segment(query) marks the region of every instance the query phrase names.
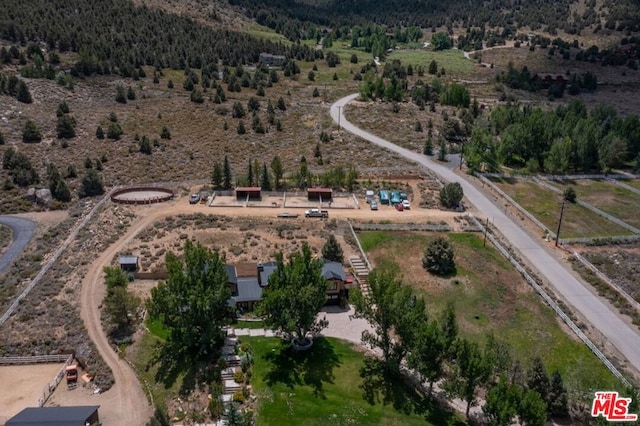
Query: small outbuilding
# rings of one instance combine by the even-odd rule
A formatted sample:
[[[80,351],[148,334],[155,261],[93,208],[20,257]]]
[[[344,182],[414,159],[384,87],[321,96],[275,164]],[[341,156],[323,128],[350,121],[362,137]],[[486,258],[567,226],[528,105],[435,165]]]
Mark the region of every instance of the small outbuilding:
[[[121,269],[126,272],[135,272],[139,269],[138,257],[131,255],[126,255],[124,256],[120,256],[118,260],[119,265]]]
[[[314,201],[327,202],[332,201],[332,189],[330,188],[316,187],[312,187],[307,189],[307,196],[309,201]]]
[[[261,200],[261,187],[236,187],[235,191],[237,200],[241,201],[252,200],[257,201]]]
[[[89,426],[99,425],[98,406],[70,406],[68,407],[30,407],[26,408],[14,416],[6,422],[5,426]]]

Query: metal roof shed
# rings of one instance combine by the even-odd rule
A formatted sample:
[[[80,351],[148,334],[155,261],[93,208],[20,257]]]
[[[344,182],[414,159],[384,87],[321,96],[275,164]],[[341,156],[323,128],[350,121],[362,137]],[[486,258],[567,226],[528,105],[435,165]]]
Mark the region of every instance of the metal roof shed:
[[[133,272],[137,271],[139,265],[138,264],[138,256],[127,255],[125,256],[120,256],[118,260],[119,265],[122,270],[124,271]]]
[[[332,188],[312,187],[307,189],[307,194],[308,200],[313,201],[319,200],[322,201],[332,201]]]
[[[261,200],[261,193],[262,187],[236,187],[235,190],[237,200]]]
[[[5,426],[74,426],[99,425],[98,410],[99,406],[71,406],[69,407],[30,407],[26,408],[7,421]]]

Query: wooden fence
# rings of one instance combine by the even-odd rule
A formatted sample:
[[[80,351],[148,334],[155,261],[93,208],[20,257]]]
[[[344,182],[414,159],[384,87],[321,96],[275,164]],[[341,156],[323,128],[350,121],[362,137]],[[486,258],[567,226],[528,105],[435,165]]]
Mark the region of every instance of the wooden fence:
[[[68,366],[73,362],[74,356],[73,354],[66,354],[62,355],[47,355],[27,357],[4,357],[0,358],[0,365],[25,365],[45,363],[55,363],[64,362],[63,366],[60,369],[51,382],[50,382],[44,387],[41,395],[38,399],[37,404],[38,407],[42,407],[47,401],[60,382],[65,377],[66,367]]]

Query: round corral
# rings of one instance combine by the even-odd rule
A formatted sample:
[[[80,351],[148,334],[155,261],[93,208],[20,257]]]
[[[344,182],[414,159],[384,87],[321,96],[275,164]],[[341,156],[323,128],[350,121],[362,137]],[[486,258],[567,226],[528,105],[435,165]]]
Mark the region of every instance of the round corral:
[[[159,187],[128,187],[116,191],[111,195],[111,199],[113,202],[125,204],[150,204],[164,202],[169,200],[174,197],[174,192],[170,189]]]

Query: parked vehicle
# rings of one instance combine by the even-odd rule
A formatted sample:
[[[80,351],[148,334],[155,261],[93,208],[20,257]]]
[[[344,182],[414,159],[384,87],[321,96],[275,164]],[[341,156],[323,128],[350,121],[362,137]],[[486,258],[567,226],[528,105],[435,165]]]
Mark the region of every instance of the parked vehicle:
[[[396,210],[400,211],[404,211],[404,209],[403,204],[399,203],[401,204],[396,204],[395,206]]]
[[[391,192],[390,201],[391,205],[396,205],[401,203],[400,192],[398,191],[393,191]]]
[[[405,210],[411,209],[410,208],[410,203],[407,199],[403,200],[401,204]]]
[[[305,217],[311,217],[328,218],[330,213],[326,210],[315,209],[305,210]]]
[[[296,213],[284,212],[277,214],[277,217],[282,218],[297,218],[299,215]]]
[[[374,199],[375,198],[374,191],[372,190],[366,190],[366,196],[365,194],[366,201],[367,203],[371,203]]]
[[[386,190],[380,190],[378,193],[378,197],[380,201],[381,204],[389,204],[389,192]]]
[[[189,199],[189,203],[192,204],[197,204],[200,200],[200,195],[196,193],[193,194],[192,193]]]
[[[370,209],[373,210],[378,210],[378,205],[376,201],[371,201],[370,204]]]

